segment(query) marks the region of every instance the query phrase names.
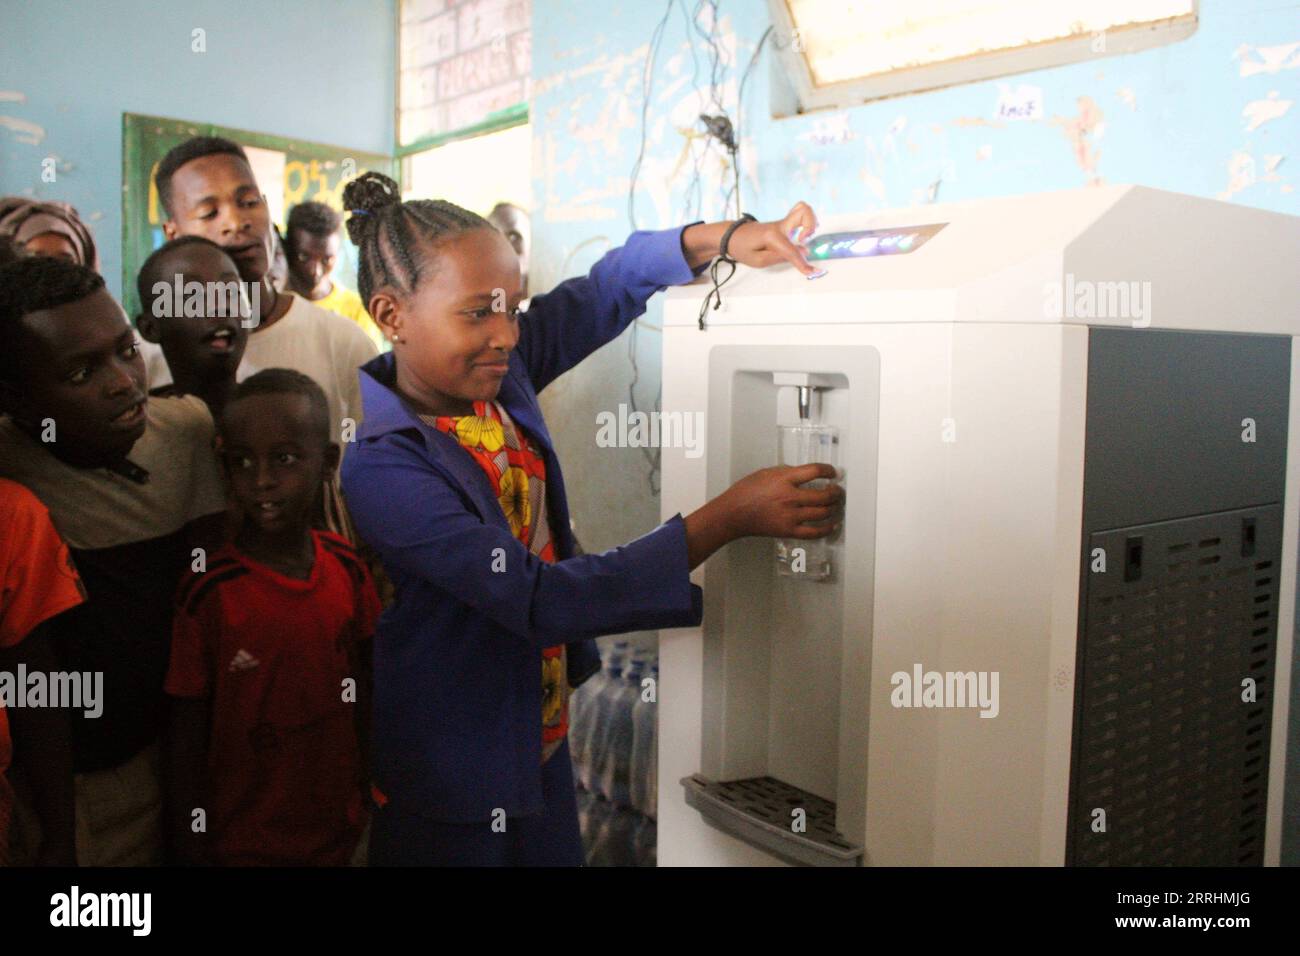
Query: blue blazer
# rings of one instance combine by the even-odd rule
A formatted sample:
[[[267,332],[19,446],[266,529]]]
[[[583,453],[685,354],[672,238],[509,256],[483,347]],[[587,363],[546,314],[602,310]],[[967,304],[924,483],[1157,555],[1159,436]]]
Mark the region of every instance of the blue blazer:
[[[454,438],[424,424],[394,392],[394,355],[381,355],[360,369],[364,420],[342,466],[342,487],[359,535],[376,551],[396,589],[395,602],[380,619],[374,646],[373,778],[392,806],[447,822],[488,821],[497,808],[512,816],[541,812],[541,648],[567,644],[570,683],[575,685],[600,667],[594,637],[622,632],[698,625],[702,618],[702,590],[690,582],[684,522],[680,514],[641,538],[601,554],[575,555],[564,482],[536,393],[623,331],[661,288],[693,279],[681,248],[681,229],[635,233],[596,263],[588,276],[567,281],[530,302],[497,399],[540,446],[545,463],[547,504],[558,557],[555,563],[542,562],[515,538],[485,474]]]

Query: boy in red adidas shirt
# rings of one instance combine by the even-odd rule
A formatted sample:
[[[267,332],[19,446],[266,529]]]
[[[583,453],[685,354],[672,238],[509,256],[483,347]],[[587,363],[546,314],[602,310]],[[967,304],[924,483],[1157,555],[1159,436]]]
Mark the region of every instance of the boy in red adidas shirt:
[[[222,865],[345,865],[352,859],[365,823],[363,741],[368,720],[368,642],[379,612],[379,602],[365,566],[342,537],[311,529],[311,517],[325,477],[337,467],[340,447],[330,441],[328,407],[323,392],[309,377],[286,369],[270,369],[241,382],[225,409],[217,441],[241,524],[234,542],[209,558],[205,572],[188,576],[180,586],[166,690],[175,698],[171,795],[172,832],[181,861]]]

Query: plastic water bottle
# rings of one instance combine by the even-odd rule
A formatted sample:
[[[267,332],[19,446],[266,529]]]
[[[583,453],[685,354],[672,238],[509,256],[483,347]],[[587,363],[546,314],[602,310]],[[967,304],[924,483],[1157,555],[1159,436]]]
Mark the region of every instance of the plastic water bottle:
[[[606,659],[600,676],[600,683],[594,687],[584,707],[586,711],[581,776],[582,784],[595,795],[600,795],[598,767],[603,750],[611,697],[622,684],[621,678],[625,663],[626,645],[621,643],[613,649]]]
[[[633,752],[631,766],[631,805],[651,819],[657,818],[657,704],[655,700],[646,700],[644,690],[638,685],[636,701],[633,708]],[[651,665],[650,674],[657,699],[658,666],[657,662]]]
[[[591,716],[590,700],[592,687],[602,681],[604,676],[603,670],[592,676],[570,696],[568,703],[568,731],[571,760],[574,768],[575,782],[582,785],[582,768],[586,759],[585,749]]]
[[[620,676],[629,645],[624,640],[616,643],[607,653],[601,671],[588,680],[575,692],[570,701],[570,748],[577,778],[589,790],[594,792],[592,767],[595,761],[594,745],[598,743],[599,729],[602,725],[599,714],[599,703],[603,691],[615,683]]]
[[[589,866],[605,866],[612,865],[609,861],[611,857],[607,822],[614,809],[608,802],[597,796],[593,796],[588,806],[583,833],[583,840],[586,851],[586,861]]]
[[[602,693],[603,715],[606,713],[602,752],[597,755],[596,766],[598,784],[597,791],[617,807],[631,807],[631,765],[633,754],[633,709],[638,698],[645,661],[639,657],[633,657],[624,671],[621,680]]]
[[[657,825],[655,821],[643,816],[636,825],[633,836],[633,844],[635,865],[641,867],[655,867],[657,862]]]
[[[593,861],[590,865],[611,866],[636,866],[635,843],[635,832],[638,821],[644,818],[630,810],[606,803],[608,810],[603,814],[601,824],[593,849]]]
[[[590,829],[589,820],[593,798],[589,791],[579,786],[576,791],[576,802],[582,840],[585,848],[590,845]]]

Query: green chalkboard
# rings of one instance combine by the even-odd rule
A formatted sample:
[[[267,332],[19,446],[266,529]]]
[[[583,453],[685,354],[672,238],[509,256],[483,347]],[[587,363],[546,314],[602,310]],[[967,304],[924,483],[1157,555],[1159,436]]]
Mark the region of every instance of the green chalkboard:
[[[123,193],[122,197],[123,305],[131,317],[139,311],[134,281],[144,259],[165,241],[162,229],[163,215],[152,179],[157,164],[172,147],[195,135],[226,136],[248,150],[261,187],[270,202],[273,220],[283,229],[285,212],[301,201],[315,200],[340,210],[344,183],[365,171],[375,170],[397,178],[397,163],[392,157],[270,134],[227,128],[211,124],[128,113],[123,114]],[[355,288],[355,251],[345,237],[334,278],[347,288]]]

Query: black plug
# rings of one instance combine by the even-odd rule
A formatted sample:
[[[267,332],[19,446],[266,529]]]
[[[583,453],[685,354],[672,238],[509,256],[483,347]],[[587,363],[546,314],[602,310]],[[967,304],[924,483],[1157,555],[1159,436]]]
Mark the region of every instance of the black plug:
[[[701,114],[700,119],[705,125],[710,135],[717,139],[731,152],[735,152],[737,148],[732,124],[730,120],[725,114],[714,116]]]

